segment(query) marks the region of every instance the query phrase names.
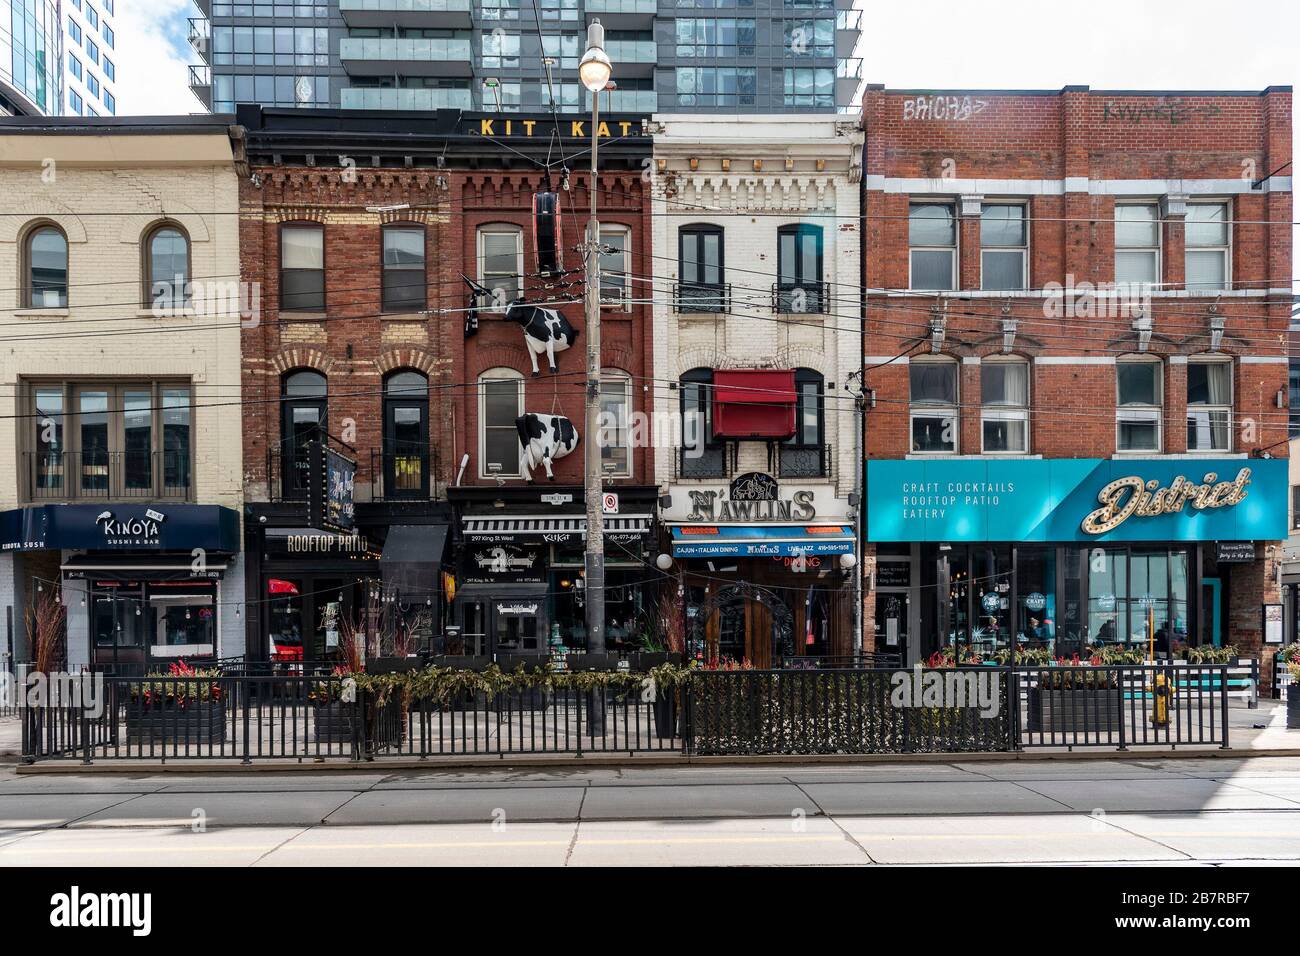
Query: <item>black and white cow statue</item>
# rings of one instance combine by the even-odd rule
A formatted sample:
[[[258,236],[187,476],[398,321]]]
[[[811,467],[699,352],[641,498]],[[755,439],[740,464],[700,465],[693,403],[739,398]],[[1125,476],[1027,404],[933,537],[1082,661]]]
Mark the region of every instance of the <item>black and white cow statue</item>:
[[[532,483],[532,469],[543,465],[548,479],[553,480],[552,462],[568,455],[578,444],[579,436],[571,421],[565,416],[533,413],[526,413],[515,420],[521,447],[521,464],[526,479]]]
[[[544,353],[547,357],[549,371],[554,374],[558,371],[554,354],[571,348],[579,333],[562,314],[555,309],[529,305],[522,297],[506,305],[504,318],[522,326],[532,366],[533,377],[540,376],[538,356]],[[462,275],[463,280],[477,293],[491,297],[490,290]]]

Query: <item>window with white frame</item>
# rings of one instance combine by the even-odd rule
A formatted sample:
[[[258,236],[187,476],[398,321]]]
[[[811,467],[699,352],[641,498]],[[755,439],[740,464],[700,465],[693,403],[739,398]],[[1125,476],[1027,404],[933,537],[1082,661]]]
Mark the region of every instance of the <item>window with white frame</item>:
[[[1161,419],[1163,403],[1163,367],[1158,359],[1132,358],[1119,360],[1116,366],[1117,388],[1117,450],[1123,452],[1155,452],[1161,449]]]
[[[629,477],[632,471],[631,415],[632,411],[632,384],[630,376],[620,370],[603,370],[600,388],[600,439],[602,472],[606,477]]]
[[[1156,204],[1145,203],[1141,204],[1123,204],[1115,206],[1115,283],[1153,285],[1159,283],[1160,269],[1160,234],[1159,209]]]
[[[981,286],[983,290],[1006,291],[1026,289],[1028,284],[1028,235],[1025,204],[984,204],[981,213],[980,245],[981,249]]]
[[[631,305],[629,266],[631,250],[630,229],[624,226],[602,226],[600,234],[602,249],[600,257],[600,297],[603,304],[630,311]]]
[[[955,209],[951,203],[912,203],[909,210],[910,288],[922,290],[951,290],[956,288],[957,240]]]
[[[1005,360],[985,359],[981,366],[982,448],[985,453],[1028,453],[1029,402],[1029,364],[1019,359]]]
[[[1230,287],[1230,208],[1227,202],[1213,203],[1193,203],[1188,205],[1185,223],[1185,284],[1188,289],[1221,290]]]
[[[520,475],[520,448],[516,419],[523,413],[524,385],[522,374],[510,368],[495,368],[480,374],[478,382],[479,404],[479,473],[481,477],[516,477]]]
[[[1232,364],[1230,359],[1206,359],[1191,360],[1187,367],[1187,451],[1228,451],[1231,447],[1232,413]]]
[[[955,453],[957,449],[958,406],[957,363],[950,360],[916,360],[909,365],[911,451],[915,453]]]
[[[493,302],[484,304],[500,311],[522,295],[523,255],[522,231],[519,227],[510,225],[487,225],[479,228],[477,236],[479,282],[488,289]]]

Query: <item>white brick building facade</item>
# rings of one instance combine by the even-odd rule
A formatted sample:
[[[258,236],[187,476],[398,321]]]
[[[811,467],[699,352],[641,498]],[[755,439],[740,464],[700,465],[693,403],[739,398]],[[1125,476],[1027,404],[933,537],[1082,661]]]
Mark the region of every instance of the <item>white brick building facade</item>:
[[[795,370],[822,394],[805,406],[801,383],[796,426],[804,438],[765,440],[719,439],[721,463],[689,464],[669,441],[658,441],[657,473],[671,501],[660,516],[674,538],[675,568],[684,573],[692,602],[708,601],[707,641],[740,646],[727,616],[743,618],[745,655],[761,666],[793,648],[797,655],[852,653],[851,568],[861,454],[860,421],[853,396],[862,356],[859,296],[861,130],[832,116],[659,116],[655,117],[653,217],[656,413],[677,414],[694,393],[682,378],[707,378],[704,370],[764,369]],[[702,562],[684,542],[717,526],[721,536],[821,534],[844,539],[835,547],[809,549],[801,566],[797,541],[739,546],[740,561],[731,545],[718,548],[719,560]],[[770,517],[735,516],[720,503],[737,495],[734,479],[755,474],[775,478],[778,503],[810,491],[813,508],[775,509]],[[733,581],[761,585],[764,592],[718,598]],[[698,507],[697,492],[715,492],[712,511]],[[822,448],[794,448],[805,438]]]
[[[186,519],[182,507],[220,505],[237,513],[242,503],[238,209],[235,151],[239,145],[220,122],[178,118],[91,123],[47,120],[0,129],[0,193],[8,197],[0,224],[0,305],[9,340],[0,351],[0,461],[0,508],[12,522],[44,520],[43,508],[63,508],[49,526],[72,522],[76,505],[105,509],[146,506],[165,514],[165,530]],[[79,549],[17,547],[9,535],[0,568],[0,651],[11,645],[16,658],[25,656],[24,620],[34,584],[63,577],[63,600],[68,607],[69,665],[91,663],[90,616],[97,605],[82,600],[95,574],[74,577],[59,573]],[[186,621],[215,614],[220,656],[243,653],[243,625],[235,613],[243,588],[238,559],[217,578],[217,600],[194,614],[177,595],[140,598],[146,609],[183,606]],[[185,259],[194,302],[191,308],[156,309],[145,263]],[[66,414],[49,416],[62,431],[48,443],[37,431],[48,415],[43,401],[63,401]],[[89,451],[101,421],[108,451]],[[66,266],[65,292],[56,289],[60,254]],[[34,399],[41,386],[59,399]],[[90,413],[102,395],[106,396],[103,413]]]

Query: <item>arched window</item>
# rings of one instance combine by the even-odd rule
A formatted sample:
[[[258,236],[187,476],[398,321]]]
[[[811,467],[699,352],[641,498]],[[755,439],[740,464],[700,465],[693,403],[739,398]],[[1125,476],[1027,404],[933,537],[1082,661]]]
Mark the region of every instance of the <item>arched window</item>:
[[[68,304],[68,244],[65,234],[56,226],[47,224],[36,227],[29,232],[24,245],[26,306],[34,309],[51,308],[66,308]]]
[[[423,226],[411,223],[385,225],[382,230],[382,309],[386,312],[411,312],[424,309],[426,304],[426,280],[425,231]]]
[[[931,359],[914,358],[909,365],[911,451],[915,453],[956,453],[958,444],[958,367],[956,362],[947,358]]]
[[[779,475],[783,477],[818,477],[826,474],[829,466],[828,455],[824,446],[824,377],[810,368],[798,368],[795,373],[796,411],[795,434],[783,443],[780,449]]]
[[[712,394],[713,370],[709,368],[695,368],[684,373],[680,379],[682,434],[682,444],[679,454],[678,473],[681,478],[725,477],[725,445],[712,439]]]
[[[522,374],[511,368],[496,368],[484,372],[478,379],[479,429],[479,477],[516,477],[520,475],[520,447],[515,420],[523,413],[524,385]]]
[[[188,237],[177,224],[163,222],[146,233],[143,249],[146,305],[158,310],[178,310],[190,305],[190,253]]]
[[[384,423],[383,446],[383,494],[386,499],[401,498],[427,498],[429,493],[429,397],[427,376],[417,371],[407,369],[391,372],[384,381],[383,419]]]
[[[600,389],[600,435],[602,474],[608,477],[629,477],[632,473],[631,417],[633,409],[631,377],[627,373],[613,369],[604,369],[602,373]]]
[[[1016,453],[1023,454],[1028,452],[1030,375],[1028,362],[1012,357],[984,358],[981,366],[982,448],[985,453]]]
[[[1117,450],[1123,452],[1158,452],[1162,446],[1161,425],[1163,401],[1163,365],[1158,357],[1146,355],[1120,356],[1116,364],[1117,400]]]
[[[308,488],[310,459],[309,455],[311,442],[325,442],[328,433],[327,410],[327,381],[324,375],[313,370],[298,370],[287,373],[282,380],[282,442],[281,451],[283,495],[287,498],[304,496]]]

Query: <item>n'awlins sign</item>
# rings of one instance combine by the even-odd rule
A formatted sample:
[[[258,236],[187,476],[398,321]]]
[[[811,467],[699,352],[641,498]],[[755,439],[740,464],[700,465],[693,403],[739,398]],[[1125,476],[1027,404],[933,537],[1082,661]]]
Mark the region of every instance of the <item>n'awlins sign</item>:
[[[1145,541],[1280,540],[1287,536],[1287,463],[1282,459],[1064,459],[1020,461],[872,461],[867,464],[867,541]]]

